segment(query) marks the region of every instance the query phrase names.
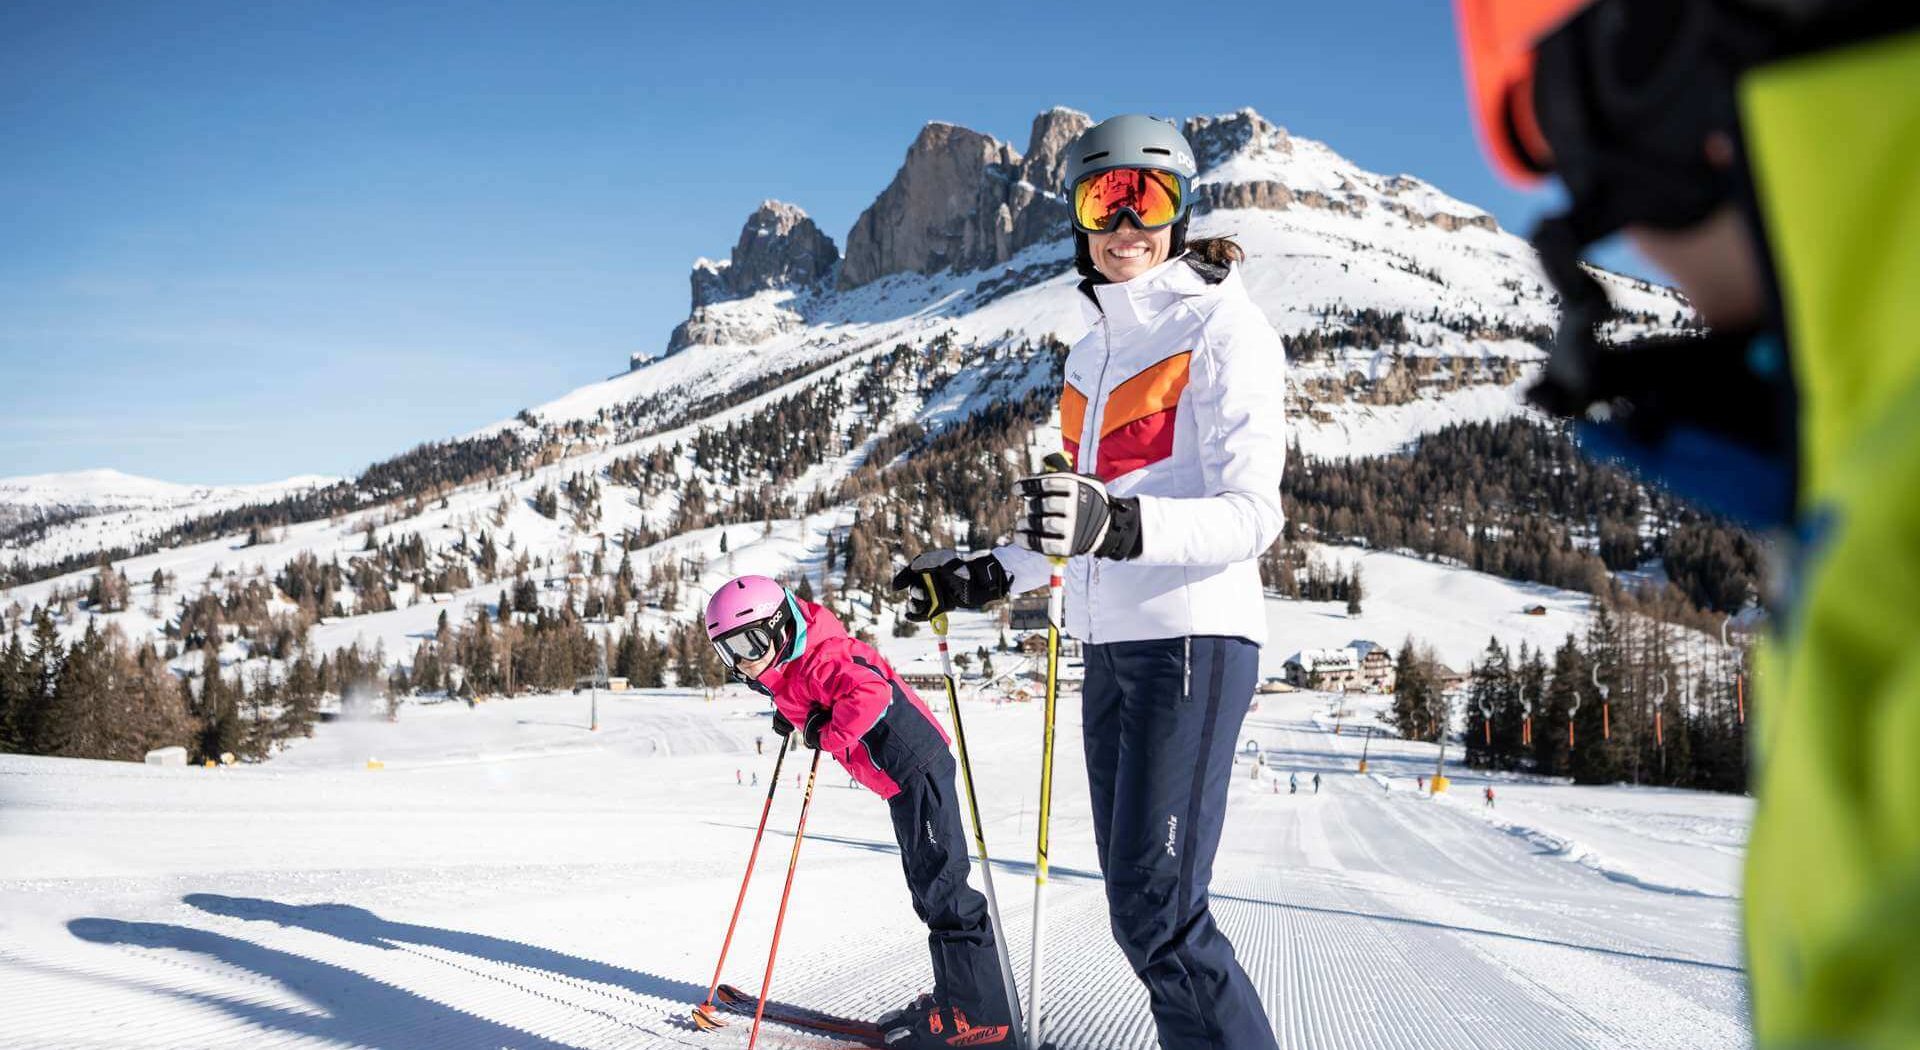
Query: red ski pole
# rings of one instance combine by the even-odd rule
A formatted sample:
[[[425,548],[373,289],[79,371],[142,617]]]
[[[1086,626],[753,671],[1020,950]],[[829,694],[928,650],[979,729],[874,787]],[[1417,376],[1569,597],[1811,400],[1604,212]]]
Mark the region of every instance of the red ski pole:
[[[778,754],[749,859],[713,978],[707,997],[692,1010],[695,1025],[704,1029],[722,1027],[725,1023],[717,1014],[714,1007],[715,999],[725,961],[754,869],[758,852],[768,819],[786,749],[786,741],[783,737],[777,749]]]
[[[763,979],[747,1050],[752,1050],[755,1045],[771,990],[771,982],[786,911],[795,874],[814,788],[821,751],[816,748],[812,759],[782,897],[777,914],[767,965]]]

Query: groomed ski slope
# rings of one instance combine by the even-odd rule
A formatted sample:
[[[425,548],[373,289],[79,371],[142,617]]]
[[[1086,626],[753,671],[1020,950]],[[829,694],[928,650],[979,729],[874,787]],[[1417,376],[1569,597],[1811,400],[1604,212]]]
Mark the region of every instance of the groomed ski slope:
[[[734,779],[771,769],[761,704],[735,692],[714,701],[671,691],[600,698],[601,731],[588,733],[586,695],[405,707],[397,723],[333,723],[264,766],[210,770],[0,756],[0,1045],[8,1047],[745,1047],[746,1026],[700,1034],[681,1020],[706,988],[764,792]],[[1373,739],[1370,776],[1354,772],[1364,732],[1332,732],[1323,695],[1263,696],[1243,735],[1267,765],[1237,764],[1227,841],[1217,862],[1215,903],[1288,1048],[1733,1047],[1749,1045],[1732,878],[1746,821],[1744,798],[1499,782],[1500,810],[1481,813],[1478,778],[1462,775],[1449,799],[1418,796],[1412,777],[1432,771],[1433,747]],[[840,774],[824,763],[772,991],[781,1000],[863,1016],[903,1001],[928,982],[924,945],[906,897],[884,805]],[[1109,937],[1088,825],[1076,696],[1061,702],[1048,977],[1049,1029],[1063,1049],[1119,1050],[1154,1046],[1145,998]],[[972,700],[963,710],[975,748],[1017,968],[1026,982],[1040,705]],[[799,805],[806,752],[791,754],[725,979],[757,989]],[[835,1047],[832,1040],[770,1028],[761,1047]],[[1285,793],[1289,771],[1324,776],[1320,795]],[[902,658],[931,642],[925,637],[887,643]]]

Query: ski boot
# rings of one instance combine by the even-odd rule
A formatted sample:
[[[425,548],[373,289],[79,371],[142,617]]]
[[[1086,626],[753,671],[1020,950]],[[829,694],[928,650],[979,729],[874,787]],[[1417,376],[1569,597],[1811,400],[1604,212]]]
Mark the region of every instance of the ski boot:
[[[1011,1024],[978,1024],[970,1022],[964,1010],[954,1007],[942,1008],[936,1005],[912,1017],[910,1023],[885,1030],[885,1045],[891,1050],[945,1050],[957,1047],[1011,1047],[1016,1044]]]
[[[911,1027],[915,1021],[937,1006],[932,993],[923,992],[903,1007],[881,1014],[874,1023],[884,1033],[897,1029]]]

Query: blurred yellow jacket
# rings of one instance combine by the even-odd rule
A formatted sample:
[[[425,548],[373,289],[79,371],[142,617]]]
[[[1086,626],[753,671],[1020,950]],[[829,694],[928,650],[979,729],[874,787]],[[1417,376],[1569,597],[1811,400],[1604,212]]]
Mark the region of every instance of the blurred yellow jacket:
[[[1758,1045],[1920,1048],[1920,32],[1762,66],[1741,84],[1742,126],[1780,293],[1800,403],[1799,541],[1778,631],[1759,665],[1758,809],[1748,856],[1746,892],[1747,947]]]

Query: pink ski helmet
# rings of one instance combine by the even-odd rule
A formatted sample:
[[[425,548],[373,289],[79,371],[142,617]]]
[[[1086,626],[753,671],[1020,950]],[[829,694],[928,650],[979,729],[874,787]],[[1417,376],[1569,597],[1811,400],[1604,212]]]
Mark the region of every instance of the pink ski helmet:
[[[792,640],[794,628],[794,607],[786,588],[771,578],[747,574],[723,584],[712,596],[707,605],[704,620],[710,641],[723,662],[735,678],[744,678],[737,669],[740,663],[759,659],[770,651],[783,652]]]

